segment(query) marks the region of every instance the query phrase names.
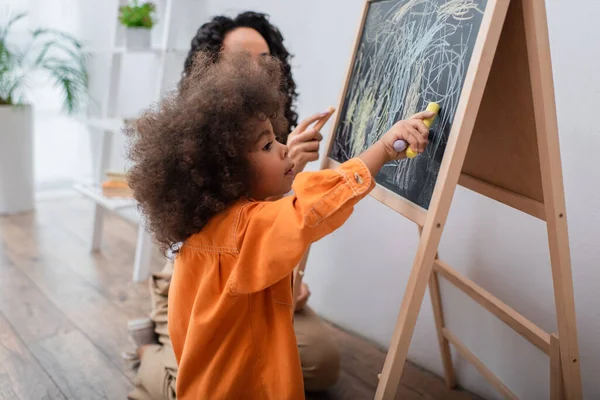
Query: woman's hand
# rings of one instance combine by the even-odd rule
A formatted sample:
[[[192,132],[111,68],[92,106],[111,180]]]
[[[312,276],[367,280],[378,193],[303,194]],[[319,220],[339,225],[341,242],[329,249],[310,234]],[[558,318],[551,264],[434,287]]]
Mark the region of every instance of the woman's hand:
[[[309,126],[328,115],[328,112],[312,115],[312,116],[300,122],[296,128],[290,133],[287,140],[287,144],[289,152],[289,156],[295,164],[294,169],[295,174],[303,171],[307,163],[318,160],[319,156],[319,149],[320,143],[323,138],[320,132]]]
[[[297,295],[295,307],[295,311],[300,311],[303,309],[307,302],[310,295],[310,292],[308,286],[304,283],[302,283],[298,294]]]

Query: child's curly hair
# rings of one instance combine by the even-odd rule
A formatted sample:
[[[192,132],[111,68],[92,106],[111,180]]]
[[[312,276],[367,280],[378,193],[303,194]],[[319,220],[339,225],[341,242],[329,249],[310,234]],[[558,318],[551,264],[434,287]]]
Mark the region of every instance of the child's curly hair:
[[[276,134],[288,131],[287,121],[282,112],[285,102],[285,94],[282,90],[281,63],[272,56],[253,61],[248,54],[239,53],[222,56],[216,63],[210,54],[199,53],[190,71],[176,92],[166,97],[156,108],[147,110],[126,132],[130,140],[129,157],[133,163],[128,174],[128,181],[141,210],[147,220],[147,226],[163,250],[176,250],[174,246],[201,230],[213,216],[221,212],[248,193],[251,174],[247,153],[258,137],[252,126],[261,119],[270,118]]]

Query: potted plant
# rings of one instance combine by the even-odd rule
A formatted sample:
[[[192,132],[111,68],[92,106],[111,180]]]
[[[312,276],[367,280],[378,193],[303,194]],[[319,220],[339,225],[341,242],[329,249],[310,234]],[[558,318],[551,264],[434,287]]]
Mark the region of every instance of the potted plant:
[[[10,214],[32,210],[34,202],[33,155],[33,108],[28,102],[28,89],[41,78],[48,78],[61,93],[63,100],[63,111],[73,115],[83,104],[87,97],[88,76],[85,64],[86,60],[79,41],[67,33],[50,29],[39,29],[32,31],[30,39],[21,47],[9,42],[11,28],[27,14],[18,14],[4,22],[0,21],[0,214]]]
[[[138,0],[133,0],[131,4],[127,5],[121,6],[119,10],[120,11],[119,20],[126,28],[126,47],[131,48],[144,49],[150,47],[151,41],[151,29],[156,22],[154,18],[155,9],[155,4],[151,2],[145,2],[140,4]]]

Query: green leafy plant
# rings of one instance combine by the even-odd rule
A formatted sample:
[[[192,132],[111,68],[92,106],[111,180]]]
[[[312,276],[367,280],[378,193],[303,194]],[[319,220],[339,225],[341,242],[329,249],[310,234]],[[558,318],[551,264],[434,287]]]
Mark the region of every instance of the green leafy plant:
[[[38,29],[31,32],[31,39],[22,49],[10,44],[8,40],[10,31],[14,24],[26,17],[25,12],[6,19],[6,23],[0,22],[0,105],[22,105],[27,103],[27,93],[29,86],[35,75],[41,72],[51,79],[55,87],[59,89],[63,98],[63,110],[69,114],[75,113],[84,103],[87,98],[88,86],[88,76],[86,66],[86,58],[80,42],[74,37],[67,33],[52,29]]]
[[[120,7],[119,21],[125,26],[131,28],[135,27],[148,28],[148,29],[152,28],[155,23],[154,14],[156,9],[155,4],[151,2],[147,2],[140,4],[138,0],[134,0],[131,4]]]

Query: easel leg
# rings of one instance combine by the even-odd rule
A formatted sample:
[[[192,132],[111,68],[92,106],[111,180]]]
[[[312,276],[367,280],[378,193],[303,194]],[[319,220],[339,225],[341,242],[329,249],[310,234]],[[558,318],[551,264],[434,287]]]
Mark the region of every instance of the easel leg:
[[[386,400],[394,398],[399,384],[407,354],[425,292],[431,275],[440,235],[433,239],[431,230],[428,235],[425,228],[425,237],[421,239],[417,253],[406,288],[393,336],[388,351],[375,398],[379,400]]]
[[[429,282],[429,289],[433,311],[437,334],[444,371],[445,383],[450,390],[456,387],[456,381],[452,361],[450,346],[448,341],[443,334],[443,329],[445,325],[438,276],[436,272],[432,271]],[[420,236],[423,228],[419,227],[419,234]],[[438,258],[438,254],[436,253],[436,259]]]
[[[550,395],[551,400],[564,400],[564,386],[561,362],[559,338],[554,332],[550,337]]]
[[[446,386],[450,389],[455,388],[456,384],[455,375],[453,367],[449,343],[443,334],[444,322],[444,318],[440,293],[439,283],[437,273],[433,271],[430,278],[429,285],[429,289],[433,310],[441,356],[444,369],[444,373]]]
[[[561,361],[564,377],[565,394],[568,400],[578,400],[582,398],[582,392],[574,297],[566,213],[561,167],[553,80],[545,5],[543,1],[531,0],[522,0],[523,11],[535,116],[538,144],[551,262],[560,345]]]

